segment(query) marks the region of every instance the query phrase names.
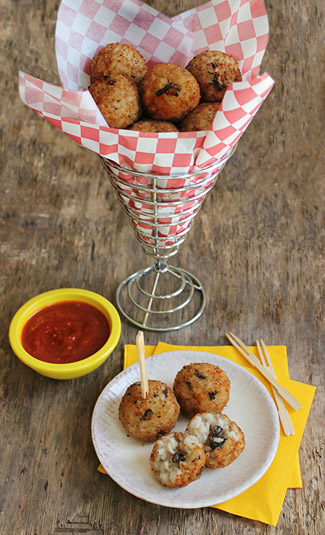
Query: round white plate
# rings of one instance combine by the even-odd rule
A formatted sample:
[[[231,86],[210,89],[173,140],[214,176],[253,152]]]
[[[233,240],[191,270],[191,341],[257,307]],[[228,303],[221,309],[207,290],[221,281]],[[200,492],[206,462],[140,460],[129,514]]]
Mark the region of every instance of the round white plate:
[[[231,464],[224,468],[214,470],[206,469],[198,480],[183,488],[173,489],[162,486],[156,481],[150,468],[149,459],[153,444],[145,444],[127,436],[127,432],[119,421],[118,410],[121,399],[129,385],[140,380],[140,363],[135,363],[116,376],[105,388],[97,400],[92,417],[92,437],[95,450],[102,465],[110,477],[128,492],[146,501],[164,506],[180,508],[198,508],[217,504],[230,499],[246,490],[262,477],[271,464],[277,450],[279,439],[279,421],[275,405],[265,386],[245,369],[229,360],[209,353],[193,351],[174,351],[146,358],[146,366],[148,379],[160,380],[172,387],[176,374],[183,366],[192,362],[205,362],[217,365],[226,372],[231,383],[229,403],[223,412],[239,425],[245,435],[246,445],[242,454]],[[174,429],[178,431],[184,431],[189,420],[181,415]]]

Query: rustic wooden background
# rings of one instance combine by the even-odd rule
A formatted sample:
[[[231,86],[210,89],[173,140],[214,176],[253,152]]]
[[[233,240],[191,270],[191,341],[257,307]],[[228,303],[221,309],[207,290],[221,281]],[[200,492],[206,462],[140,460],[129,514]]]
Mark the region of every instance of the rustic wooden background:
[[[114,301],[117,284],[130,273],[151,263],[141,250],[95,155],[79,146],[20,102],[17,87],[18,68],[49,82],[59,84],[54,49],[54,33],[59,0],[2,0],[0,4],[1,70],[1,219],[0,223],[1,367],[1,450],[0,535],[108,534],[117,535],[277,534],[320,535],[324,530],[324,467],[322,463],[324,432],[324,335],[322,309],[324,262],[324,143],[324,91],[323,6],[321,0],[266,1],[270,27],[270,41],[261,67],[275,79],[276,85],[238,145],[238,149],[205,202],[186,241],[173,263],[196,273],[204,283],[209,298],[204,316],[193,326],[171,334],[147,333],[147,344],[156,344],[159,340],[178,344],[221,345],[227,342],[223,333],[230,328],[249,344],[261,337],[269,344],[287,345],[291,378],[318,386],[316,394],[299,452],[304,489],[287,491],[277,529],[209,508],[187,511],[157,507],[131,496],[111,480],[97,472],[97,459],[91,442],[90,421],[94,404],[105,385],[122,369],[124,343],[134,343],[136,329],[123,321],[121,341],[108,362],[90,375],[74,381],[56,381],[39,376],[15,358],[8,343],[8,327],[13,314],[28,299],[43,291],[66,286],[88,288]],[[155,0],[147,3],[170,16],[204,3],[198,0]]]

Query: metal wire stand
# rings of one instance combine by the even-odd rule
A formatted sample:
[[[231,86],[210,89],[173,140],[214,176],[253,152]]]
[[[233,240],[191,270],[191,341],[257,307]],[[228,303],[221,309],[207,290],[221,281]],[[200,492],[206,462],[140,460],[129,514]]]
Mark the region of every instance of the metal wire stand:
[[[202,170],[184,175],[170,176],[137,172],[100,157],[109,179],[127,215],[145,254],[154,259],[154,264],[150,267],[137,271],[128,277],[119,284],[116,294],[117,304],[122,315],[133,324],[144,330],[163,332],[178,330],[195,322],[203,313],[206,302],[206,298],[203,286],[196,276],[184,269],[169,265],[168,260],[178,252],[179,246],[183,243],[204,200],[207,194],[215,184],[216,178],[235,149],[231,149],[221,161]]]

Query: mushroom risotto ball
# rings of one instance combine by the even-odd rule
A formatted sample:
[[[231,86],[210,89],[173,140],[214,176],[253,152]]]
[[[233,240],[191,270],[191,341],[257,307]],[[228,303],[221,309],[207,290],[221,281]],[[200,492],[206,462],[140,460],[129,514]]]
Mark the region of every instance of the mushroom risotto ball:
[[[116,75],[123,74],[130,78],[134,83],[138,85],[144,76],[147,70],[146,62],[144,58],[132,45],[117,43],[113,43],[105,46],[95,55],[90,66],[90,79],[91,83],[104,77],[108,76],[114,78]]]
[[[160,63],[149,69],[140,84],[140,93],[145,111],[151,118],[158,120],[177,121],[181,119],[198,105],[200,98],[200,89],[198,83],[189,71],[175,64],[169,63]]]
[[[221,412],[229,400],[230,382],[225,372],[217,366],[209,363],[192,363],[183,367],[176,375],[173,388],[177,399],[181,407],[182,412],[190,418],[200,412],[212,411]]]
[[[164,436],[157,441],[153,448],[150,459],[151,468],[156,478],[162,485],[175,488],[186,486],[199,478],[204,468],[206,460],[206,455],[203,447],[199,440],[194,436],[179,432],[175,432]]]
[[[179,132],[178,128],[172,123],[167,121],[162,121],[146,119],[145,118],[138,121],[131,126],[128,130],[147,132],[159,133],[160,132]]]
[[[231,82],[242,81],[242,76],[237,61],[232,57],[222,52],[215,51],[204,51],[193,58],[188,64],[186,68],[189,70],[199,83],[202,99],[202,101],[211,102],[221,101],[227,88]]]
[[[126,76],[120,74],[115,76],[114,78],[106,77],[96,81],[90,85],[89,90],[99,109],[109,126],[113,128],[125,128],[138,120],[141,115],[141,104],[137,86]]]
[[[204,446],[207,457],[206,462],[206,467],[213,469],[225,467],[234,461],[242,452],[245,446],[245,439],[244,434],[238,425],[232,421],[224,414],[206,412],[201,414],[196,414],[191,420],[186,428],[186,432],[196,436]]]
[[[137,439],[147,442],[153,442],[159,437],[168,433],[172,430],[176,423],[180,412],[180,408],[172,389],[163,382],[156,380],[148,380],[148,385],[149,391],[146,399],[143,399],[141,393],[141,382],[134,383],[128,387],[122,398],[119,408],[119,417],[122,424],[131,436]]]
[[[215,116],[218,110],[220,103],[201,103],[191,112],[182,120],[179,126],[181,131],[201,131],[210,130]]]

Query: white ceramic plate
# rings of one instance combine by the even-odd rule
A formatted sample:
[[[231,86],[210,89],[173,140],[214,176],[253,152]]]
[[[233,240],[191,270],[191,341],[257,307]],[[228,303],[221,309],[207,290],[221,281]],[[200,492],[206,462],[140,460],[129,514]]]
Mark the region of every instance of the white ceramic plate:
[[[147,378],[160,380],[172,387],[176,374],[183,366],[192,362],[206,362],[220,366],[227,374],[231,383],[229,403],[223,412],[239,425],[245,435],[246,445],[242,454],[230,466],[214,470],[205,469],[198,480],[183,488],[173,489],[162,486],[155,479],[150,468],[149,459],[153,444],[144,444],[128,436],[118,417],[118,408],[122,397],[128,386],[134,382],[140,380],[140,368],[138,363],[133,364],[118,375],[107,385],[99,397],[95,406],[92,419],[92,437],[95,450],[102,465],[113,480],[128,492],[146,501],[164,506],[180,508],[198,508],[218,504],[240,494],[260,479],[270,466],[277,450],[279,439],[279,421],[274,402],[263,384],[244,368],[224,358],[210,353],[191,351],[174,351],[146,358]],[[181,415],[174,430],[184,431],[189,420]]]

